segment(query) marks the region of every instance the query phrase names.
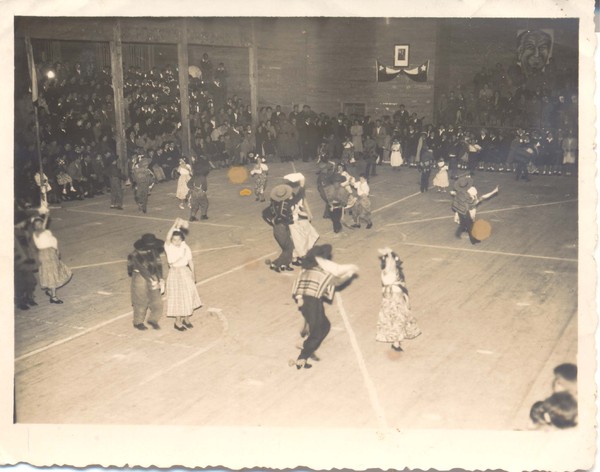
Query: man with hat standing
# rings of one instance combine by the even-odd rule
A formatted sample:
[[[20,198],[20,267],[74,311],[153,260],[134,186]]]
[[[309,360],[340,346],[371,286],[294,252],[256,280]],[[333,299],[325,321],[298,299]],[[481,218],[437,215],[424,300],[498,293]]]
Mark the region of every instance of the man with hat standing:
[[[161,296],[165,291],[165,282],[163,278],[163,269],[160,254],[164,249],[164,241],[156,238],[154,234],[147,233],[134,243],[135,250],[129,254],[127,267],[128,273],[131,278],[131,294],[133,310],[133,326],[139,330],[146,330],[147,326],[144,323],[148,309],[151,309],[147,321],[154,329],[160,329],[159,322],[163,312],[163,304]]]
[[[138,161],[133,167],[133,172],[134,181],[136,186],[135,191],[135,199],[138,206],[139,210],[146,214],[147,210],[147,207],[149,192],[154,179],[154,176],[149,167],[151,160],[147,158],[143,152],[138,152]]]
[[[274,187],[270,193],[271,205],[263,210],[262,216],[265,221],[273,227],[273,234],[275,239],[281,248],[281,253],[278,258],[272,261],[268,259],[265,261],[274,272],[289,271],[294,270],[290,265],[292,261],[294,246],[291,236],[289,227],[293,222],[293,213],[292,208],[294,204],[294,196],[292,188],[289,185],[281,184]]]
[[[117,158],[111,155],[111,160],[107,170],[107,174],[110,180],[111,202],[110,209],[116,209],[123,210],[123,190],[122,185],[126,178],[120,167],[119,167]],[[106,154],[110,155],[110,152]]]

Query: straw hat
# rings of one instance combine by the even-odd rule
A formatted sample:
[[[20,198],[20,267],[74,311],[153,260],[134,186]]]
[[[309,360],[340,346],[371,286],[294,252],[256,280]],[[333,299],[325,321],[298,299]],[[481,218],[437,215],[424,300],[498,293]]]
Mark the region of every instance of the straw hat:
[[[289,185],[281,184],[276,186],[271,190],[270,194],[270,198],[275,201],[280,202],[284,201],[290,198],[294,194],[292,189]]]

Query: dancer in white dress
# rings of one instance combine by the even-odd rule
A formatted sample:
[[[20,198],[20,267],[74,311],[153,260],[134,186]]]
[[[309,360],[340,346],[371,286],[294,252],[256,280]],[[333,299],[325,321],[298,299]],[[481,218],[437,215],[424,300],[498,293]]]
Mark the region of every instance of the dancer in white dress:
[[[164,248],[169,266],[169,271],[166,282],[167,302],[167,317],[175,318],[175,329],[182,331],[193,328],[190,318],[194,310],[202,306],[195,282],[195,273],[191,249],[185,242],[185,237],[183,229],[187,229],[187,221],[178,218],[170,229],[165,240]]]
[[[394,139],[394,140],[391,146],[391,150],[390,159],[391,167],[395,169],[400,169],[400,166],[403,164],[402,149],[401,145],[398,139]]]
[[[438,167],[438,171],[433,180],[433,185],[437,190],[439,192],[446,192],[449,186],[448,169],[448,165],[442,160],[440,160],[437,165]]]
[[[179,176],[177,183],[176,198],[180,200],[179,209],[185,209],[185,203],[187,199],[189,190],[188,183],[191,178],[192,174],[192,169],[190,165],[186,163],[185,159],[181,158],[179,161],[179,166],[177,169]]]

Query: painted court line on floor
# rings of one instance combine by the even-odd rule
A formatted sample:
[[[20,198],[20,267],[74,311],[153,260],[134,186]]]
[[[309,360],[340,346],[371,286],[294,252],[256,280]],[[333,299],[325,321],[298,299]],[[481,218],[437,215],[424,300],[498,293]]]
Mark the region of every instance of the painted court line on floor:
[[[371,405],[375,413],[380,428],[387,430],[388,426],[384,410],[381,404],[374,384],[370,376],[363,356],[360,350],[356,336],[347,316],[343,303],[341,295],[336,293],[335,297],[338,310],[341,316],[347,331],[352,347],[357,359],[358,363],[365,385],[367,389]]]
[[[116,260],[98,263],[85,265],[75,266],[70,267],[71,270],[75,270],[93,267],[97,267],[101,266],[127,262],[127,259],[122,259],[120,260]],[[200,253],[221,250],[232,248],[242,247],[242,244],[235,244],[237,245],[222,246],[224,247],[209,248],[192,251],[192,253]]]
[[[93,211],[85,210],[72,209],[68,209],[67,211],[83,213],[100,215],[109,216],[113,216],[129,218],[146,219],[151,220],[172,222],[174,219],[170,219],[154,217],[137,215],[132,215],[113,212],[115,213]],[[198,225],[200,225],[235,228],[243,228],[243,226],[212,223],[208,223],[204,221]]]
[[[136,386],[124,391],[127,392],[136,389],[152,381],[177,368],[210,350],[218,344],[221,340],[229,331],[229,324],[227,318],[220,312],[216,315],[218,318],[222,325],[222,331],[219,337],[211,342],[207,346],[196,351],[192,354],[157,372],[142,381]]]
[[[571,199],[567,200],[552,202],[537,204],[516,206],[492,210],[478,211],[477,214],[487,214],[500,212],[507,211],[511,211],[523,209],[555,205],[574,202],[578,201],[578,199]],[[412,224],[417,223],[428,222],[445,219],[450,219],[454,217],[453,215],[448,215],[446,216],[435,217],[416,220],[410,220],[401,222],[393,223],[389,223],[384,226],[396,226]],[[449,199],[448,203],[451,203]]]
[[[385,205],[371,212],[373,214],[381,211],[387,208],[402,202],[408,199],[421,194],[421,192],[415,192],[415,193],[402,198],[398,200]]]
[[[412,246],[446,250],[466,252],[480,253],[516,257],[532,258],[536,259],[551,260],[567,262],[578,262],[578,259],[556,257],[535,255],[528,254],[512,253],[479,249],[475,249],[456,247],[415,243],[400,241],[399,244]]]
[[[78,333],[54,342],[50,344],[15,358],[15,363],[47,350],[51,348],[59,346],[84,335],[92,332],[114,322],[132,315],[133,311],[129,311],[129,312],[122,314],[86,329]],[[196,286],[200,286],[219,278],[256,263],[269,257],[277,253],[275,251],[237,266],[224,272],[215,275],[196,283]]]

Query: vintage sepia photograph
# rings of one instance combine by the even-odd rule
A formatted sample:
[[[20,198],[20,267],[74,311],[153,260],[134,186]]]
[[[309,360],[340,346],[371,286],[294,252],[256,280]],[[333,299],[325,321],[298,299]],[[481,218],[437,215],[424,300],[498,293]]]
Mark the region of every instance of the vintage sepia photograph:
[[[399,67],[407,67],[409,64],[409,45],[396,45],[394,49],[394,66]]]
[[[581,118],[593,110],[590,44],[581,41],[594,25],[591,15],[495,17],[444,16],[195,16],[173,11],[173,16],[15,14],[12,18],[13,99],[5,121],[11,145],[13,238],[13,291],[5,301],[10,336],[7,417],[15,437],[37,438],[37,447],[10,456],[38,465],[69,464],[133,465],[236,466],[238,462],[214,459],[228,444],[244,458],[270,457],[244,466],[312,466],[313,440],[326,435],[326,458],[344,444],[350,460],[362,456],[346,435],[357,434],[366,458],[382,447],[381,462],[356,463],[354,467],[444,466],[424,453],[413,458],[402,446],[404,440],[458,454],[448,437],[467,445],[466,432],[490,446],[503,438],[525,458],[519,469],[551,467],[535,451],[547,451],[575,469],[592,463],[594,455],[595,293],[595,155],[592,145],[593,120]],[[148,463],[140,460],[141,446],[107,461],[83,452],[93,437],[158,441],[155,430],[169,446],[146,451]],[[246,445],[265,434],[299,456],[275,460],[268,451]],[[74,447],[62,462],[39,441],[51,441],[55,427]],[[447,466],[510,469],[510,462],[472,462],[460,455]],[[185,431],[213,440],[177,447]],[[470,452],[474,461],[500,454],[484,448]],[[324,465],[352,467],[342,459]],[[27,461],[32,450],[45,459]]]

